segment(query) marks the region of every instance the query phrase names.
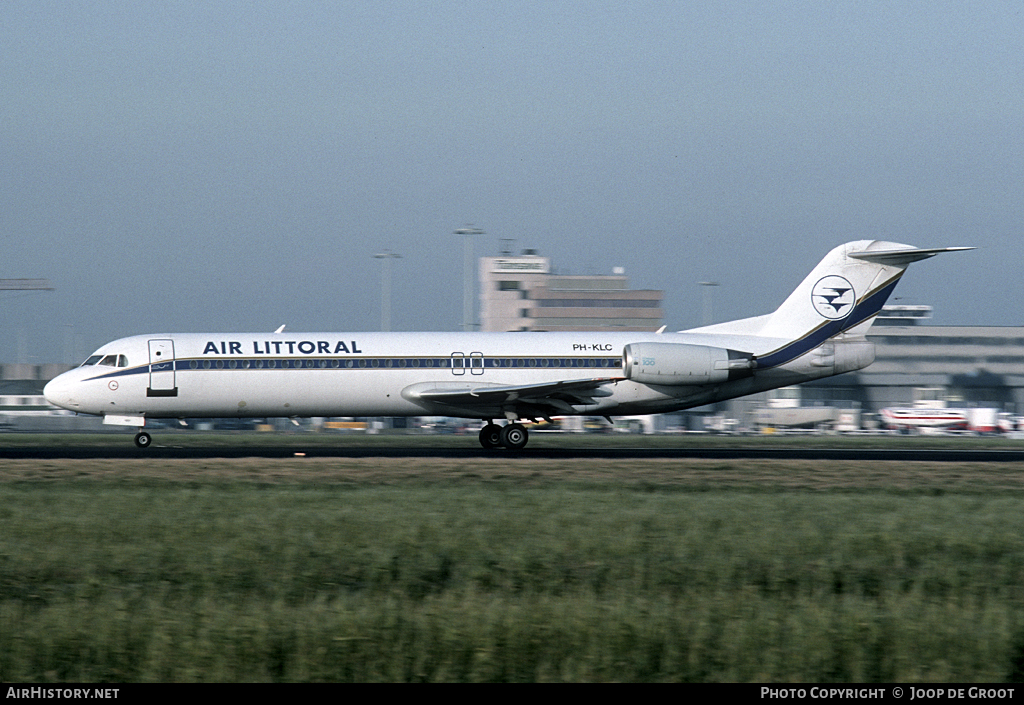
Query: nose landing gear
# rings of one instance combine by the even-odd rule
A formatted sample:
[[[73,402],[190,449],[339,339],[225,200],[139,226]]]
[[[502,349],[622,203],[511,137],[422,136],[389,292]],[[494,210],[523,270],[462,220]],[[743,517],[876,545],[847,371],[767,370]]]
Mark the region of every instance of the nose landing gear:
[[[528,431],[522,424],[514,423],[501,426],[489,421],[480,431],[479,438],[481,445],[486,449],[492,449],[504,447],[510,450],[521,450],[528,443]]]
[[[134,442],[137,447],[145,449],[149,447],[152,443],[152,439],[149,433],[143,431],[139,431],[134,438]]]

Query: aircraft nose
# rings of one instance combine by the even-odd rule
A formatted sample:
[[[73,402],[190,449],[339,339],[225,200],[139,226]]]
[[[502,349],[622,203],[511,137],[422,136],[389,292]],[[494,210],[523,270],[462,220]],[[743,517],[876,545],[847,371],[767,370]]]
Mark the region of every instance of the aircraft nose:
[[[43,390],[43,394],[48,403],[55,406],[73,411],[77,410],[78,405],[72,395],[73,387],[70,380],[62,374],[52,380],[45,385]]]

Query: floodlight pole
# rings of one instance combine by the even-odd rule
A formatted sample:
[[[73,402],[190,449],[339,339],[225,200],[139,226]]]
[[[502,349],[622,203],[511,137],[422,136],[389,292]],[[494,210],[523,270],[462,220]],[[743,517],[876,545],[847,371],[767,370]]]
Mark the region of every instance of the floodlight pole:
[[[375,258],[381,260],[381,331],[390,331],[391,327],[391,260],[400,258],[402,256],[389,250],[385,250],[372,256]]]
[[[485,234],[483,230],[467,225],[467,227],[455,230],[454,234],[464,236],[464,290],[463,313],[462,330],[466,332],[475,330],[473,298],[473,271],[472,236]]]
[[[713,288],[719,286],[719,282],[709,281],[698,282],[699,286],[704,287],[704,301],[703,326],[710,325],[713,321],[713,300],[712,296]]]

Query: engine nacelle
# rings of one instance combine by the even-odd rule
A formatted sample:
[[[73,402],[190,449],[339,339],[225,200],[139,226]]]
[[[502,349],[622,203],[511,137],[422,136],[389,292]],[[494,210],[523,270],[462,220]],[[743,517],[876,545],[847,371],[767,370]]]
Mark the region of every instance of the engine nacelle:
[[[699,385],[719,383],[751,376],[755,363],[753,355],[732,350],[691,344],[642,342],[627,345],[624,349],[624,374],[627,379],[645,384],[666,385]]]

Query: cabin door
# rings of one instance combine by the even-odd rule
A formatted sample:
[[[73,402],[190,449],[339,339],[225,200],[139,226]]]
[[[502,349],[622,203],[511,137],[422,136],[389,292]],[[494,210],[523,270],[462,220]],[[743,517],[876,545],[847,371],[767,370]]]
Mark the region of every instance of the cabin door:
[[[177,396],[173,341],[169,339],[149,340],[149,386],[147,390],[147,396]]]
[[[451,360],[450,365],[453,375],[464,375],[466,368],[466,357],[464,353],[460,352],[453,352],[451,355]]]
[[[467,357],[463,352],[452,352],[450,365],[453,375],[465,375],[467,368],[472,375],[482,375],[484,372],[484,361],[482,352],[473,352]]]

